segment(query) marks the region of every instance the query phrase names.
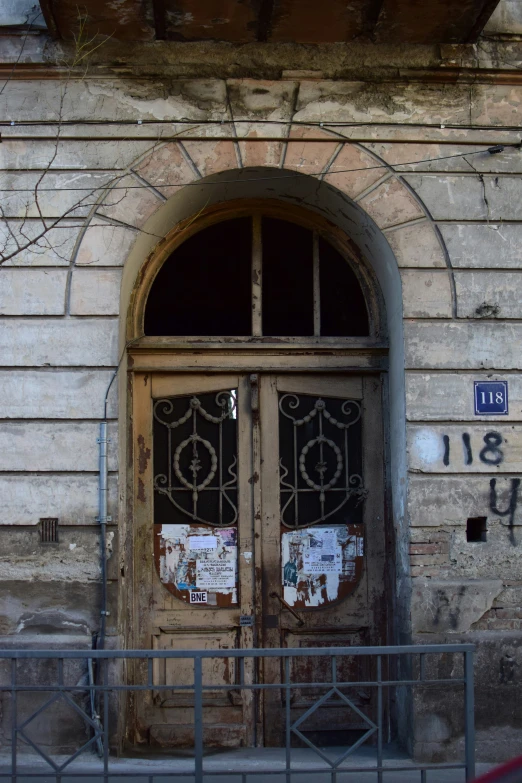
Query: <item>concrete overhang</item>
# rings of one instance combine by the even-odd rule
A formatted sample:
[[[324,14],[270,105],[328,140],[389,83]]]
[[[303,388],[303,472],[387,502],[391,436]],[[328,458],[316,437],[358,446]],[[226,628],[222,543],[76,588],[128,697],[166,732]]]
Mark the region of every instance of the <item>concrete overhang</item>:
[[[88,21],[87,33],[106,35],[121,41],[149,41],[160,40],[183,41],[222,41],[237,44],[256,42],[317,44],[324,43],[344,43],[356,40],[387,44],[402,44],[469,43],[475,41],[500,0],[328,0],[322,3],[315,0],[113,0],[83,0],[79,8]],[[50,33],[56,38],[77,39],[79,7],[77,0],[41,0],[40,4]]]

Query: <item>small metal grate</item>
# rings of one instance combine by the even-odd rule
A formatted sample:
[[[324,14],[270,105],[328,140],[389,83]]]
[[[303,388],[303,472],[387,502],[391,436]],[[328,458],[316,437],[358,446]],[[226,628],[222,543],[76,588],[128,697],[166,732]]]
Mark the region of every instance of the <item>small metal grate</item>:
[[[41,544],[58,543],[58,518],[40,518],[40,526]]]

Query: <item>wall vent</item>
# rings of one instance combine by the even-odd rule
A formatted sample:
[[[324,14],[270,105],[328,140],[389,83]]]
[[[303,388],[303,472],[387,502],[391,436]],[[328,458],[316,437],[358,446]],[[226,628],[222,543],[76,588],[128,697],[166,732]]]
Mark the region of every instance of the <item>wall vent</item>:
[[[42,544],[57,543],[59,542],[58,533],[58,518],[40,518],[40,540]]]

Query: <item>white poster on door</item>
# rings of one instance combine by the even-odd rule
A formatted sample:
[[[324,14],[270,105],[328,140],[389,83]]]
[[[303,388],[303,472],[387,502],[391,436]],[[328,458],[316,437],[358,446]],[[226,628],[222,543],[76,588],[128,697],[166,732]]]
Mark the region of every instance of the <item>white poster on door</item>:
[[[223,588],[228,588],[235,587],[236,581],[236,566],[235,561],[209,557],[203,560],[198,560],[196,566],[196,584],[198,589],[203,590],[219,590]]]

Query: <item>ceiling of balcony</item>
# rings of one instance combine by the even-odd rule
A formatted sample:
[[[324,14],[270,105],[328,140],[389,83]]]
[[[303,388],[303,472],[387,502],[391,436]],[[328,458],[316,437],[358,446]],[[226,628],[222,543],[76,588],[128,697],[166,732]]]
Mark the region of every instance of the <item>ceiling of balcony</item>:
[[[82,0],[80,13],[88,15],[88,33],[109,35],[119,41],[152,41],[157,40],[190,41],[218,40],[236,44],[254,42],[334,43],[365,39],[378,43],[399,44],[466,43],[476,39],[500,0],[322,0],[201,0]],[[78,0],[41,0],[41,6],[50,32],[57,38],[70,39],[78,36]]]

